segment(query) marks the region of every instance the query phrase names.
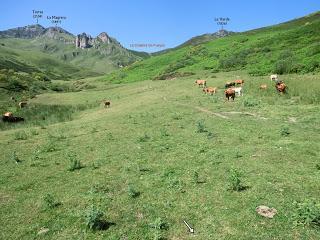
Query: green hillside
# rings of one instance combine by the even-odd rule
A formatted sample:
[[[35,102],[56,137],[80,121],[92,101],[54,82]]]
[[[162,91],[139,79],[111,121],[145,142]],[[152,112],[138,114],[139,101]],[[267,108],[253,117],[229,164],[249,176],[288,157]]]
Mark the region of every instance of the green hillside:
[[[202,69],[209,70],[213,72],[246,69],[250,75],[264,75],[272,73],[284,74],[285,73],[303,73],[319,71],[320,65],[320,11],[305,17],[274,26],[258,29],[221,38],[202,44],[195,46],[190,46],[179,49],[135,63],[125,68],[110,74],[106,76],[106,80],[117,82],[130,82],[151,79],[166,79],[178,76],[191,74],[198,69]]]
[[[75,41],[76,37],[62,28],[56,27],[44,28],[39,25],[30,25],[28,26],[11,29],[4,31],[0,31],[0,68],[10,68],[16,71],[22,71],[26,72],[35,71],[40,71],[50,75],[53,78],[67,77],[76,78],[90,76],[106,73],[116,69],[120,66],[125,66],[142,59],[148,57],[147,53],[132,51],[123,48],[119,42],[105,33],[101,33],[106,41],[101,40],[98,35],[95,39],[84,33],[84,36],[91,41],[87,46],[79,48],[75,47]]]

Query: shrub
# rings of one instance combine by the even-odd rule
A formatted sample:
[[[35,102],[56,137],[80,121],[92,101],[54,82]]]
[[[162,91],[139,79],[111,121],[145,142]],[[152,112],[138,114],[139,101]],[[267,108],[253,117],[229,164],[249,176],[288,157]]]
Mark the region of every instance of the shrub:
[[[242,178],[242,173],[236,169],[232,168],[230,171],[229,179],[230,183],[230,186],[231,190],[236,191],[241,191],[245,189],[245,187],[242,183],[241,176]]]
[[[289,127],[287,126],[283,126],[280,131],[281,136],[286,136],[290,135]]]
[[[53,197],[53,195],[49,194],[46,194],[43,198],[45,208],[52,209],[60,205],[62,204],[54,199],[56,198]]]
[[[320,170],[320,164],[316,164],[316,169],[319,170]]]
[[[196,132],[198,133],[202,133],[207,132],[207,131],[205,127],[204,121],[202,120],[201,120],[197,122],[197,128]]]
[[[169,135],[169,134],[165,128],[161,128],[163,129],[160,129],[160,133],[162,137],[168,137]]]
[[[194,171],[193,176],[193,183],[197,183],[195,184],[199,183],[199,175],[198,171]]]
[[[140,192],[135,190],[131,185],[129,185],[128,190],[128,194],[131,198],[135,198],[139,196],[140,194]]]
[[[98,209],[93,205],[86,211],[85,216],[85,223],[86,227],[92,230],[102,230],[106,224],[106,222],[102,219],[104,215],[102,211]]]
[[[295,225],[302,225],[315,226],[320,227],[320,203],[315,203],[317,202],[307,199],[306,199],[302,202],[294,202],[294,207],[295,211],[293,214],[293,220]]]
[[[161,218],[159,217],[155,219],[154,222],[149,224],[150,227],[157,230],[167,230],[168,228],[168,224]]]
[[[292,59],[286,59],[284,60],[279,60],[275,63],[274,70],[273,72],[279,74],[291,73],[294,67],[292,66],[294,65]]]
[[[43,147],[43,151],[46,152],[53,152],[57,150],[56,144],[54,140],[49,140]]]
[[[14,150],[11,154],[11,160],[15,162],[16,163],[20,163],[21,161],[21,160],[18,156]]]
[[[66,156],[68,156],[70,163],[68,170],[69,171],[73,171],[78,170],[84,167],[82,165],[80,161],[81,160],[78,160],[75,154],[69,154]]]

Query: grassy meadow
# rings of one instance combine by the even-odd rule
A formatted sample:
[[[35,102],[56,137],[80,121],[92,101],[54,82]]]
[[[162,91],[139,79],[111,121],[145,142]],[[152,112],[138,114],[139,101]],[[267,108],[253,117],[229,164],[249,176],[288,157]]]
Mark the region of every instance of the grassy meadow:
[[[130,83],[114,83],[103,77],[82,80],[95,87],[76,92],[48,92],[31,99],[27,108],[19,110],[3,100],[1,107],[7,106],[18,115],[25,117],[25,122],[12,125],[1,123],[0,142],[0,239],[205,239],[319,239],[319,205],[312,205],[312,201],[320,203],[320,161],[319,157],[320,139],[319,73],[281,75],[288,87],[288,95],[278,95],[268,76],[252,76],[242,70],[216,73],[209,69],[193,71],[195,75],[165,80],[149,80]],[[244,96],[229,102],[224,100],[223,87],[226,81],[234,80],[238,76],[245,80]],[[194,79],[207,79],[209,86],[218,87],[218,93],[212,96],[206,95],[194,83]],[[256,213],[255,208],[260,205],[265,205],[277,209],[277,213],[273,219],[264,218]],[[102,106],[101,99],[111,99],[111,107],[106,109]],[[194,235],[188,232],[183,220],[187,221],[195,230]],[[268,84],[268,90],[259,90],[260,84]],[[74,84],[74,81],[60,81],[60,84]]]

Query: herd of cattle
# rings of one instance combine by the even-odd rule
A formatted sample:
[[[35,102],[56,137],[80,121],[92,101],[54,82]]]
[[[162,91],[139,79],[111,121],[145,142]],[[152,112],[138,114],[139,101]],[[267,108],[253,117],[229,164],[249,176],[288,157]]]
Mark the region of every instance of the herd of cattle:
[[[230,82],[226,82],[224,87],[225,87],[224,93],[227,100],[229,101],[230,99],[234,100],[236,96],[243,96],[243,90],[244,80],[238,79],[237,80]],[[216,93],[218,88],[216,87],[207,87],[207,81],[205,80],[196,80],[195,82],[198,86],[203,88],[203,93],[212,95]],[[286,93],[287,86],[286,85],[283,81],[278,80],[278,76],[276,75],[271,75],[270,77],[271,81],[274,81],[276,90],[280,93]],[[2,115],[2,118],[3,122],[19,122],[24,121],[24,118],[16,116],[14,116],[12,112],[7,112]],[[111,105],[111,101],[109,100],[103,100],[102,102],[105,108],[109,108]],[[18,103],[19,108],[23,108],[27,106],[28,103],[26,101],[22,101]],[[264,90],[267,89],[267,84],[262,84],[259,88]],[[13,97],[11,97],[11,100],[17,102],[17,100]]]
[[[231,99],[234,100],[236,96],[243,96],[243,90],[244,80],[238,79],[231,82],[226,82],[224,86],[225,88],[224,92],[225,96],[228,101]],[[279,80],[277,75],[275,74],[274,74],[270,76],[271,81],[274,81],[276,90],[281,94],[286,93],[287,86],[286,85],[283,81]],[[212,95],[216,93],[218,88],[216,87],[207,87],[207,81],[205,80],[197,80],[196,79],[195,84],[203,88],[203,93]],[[259,88],[263,90],[267,90],[267,84],[261,84]]]

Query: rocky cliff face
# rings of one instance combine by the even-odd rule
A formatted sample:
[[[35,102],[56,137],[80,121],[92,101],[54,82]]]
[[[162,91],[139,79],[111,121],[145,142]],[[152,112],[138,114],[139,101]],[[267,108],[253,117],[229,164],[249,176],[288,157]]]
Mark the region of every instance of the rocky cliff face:
[[[112,44],[116,44],[120,46],[121,46],[118,42],[111,38],[107,33],[103,32],[102,32],[95,38],[93,38],[89,35],[85,33],[80,34],[76,36],[75,43],[76,48],[89,48],[93,47],[95,48],[99,48],[101,44],[105,44],[107,45]]]
[[[112,40],[111,39],[107,34],[108,33],[103,32],[101,33],[96,37],[99,39],[104,43],[109,43],[107,44],[111,43]]]
[[[79,34],[76,36],[75,43],[76,48],[82,48],[82,49],[91,47],[92,45],[92,38],[91,36],[86,34],[87,33],[81,33],[83,34]]]

